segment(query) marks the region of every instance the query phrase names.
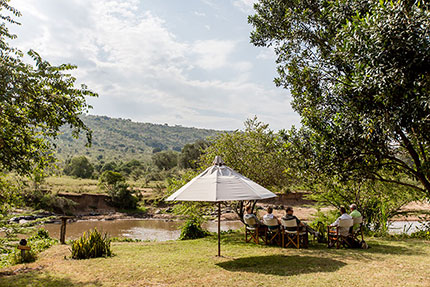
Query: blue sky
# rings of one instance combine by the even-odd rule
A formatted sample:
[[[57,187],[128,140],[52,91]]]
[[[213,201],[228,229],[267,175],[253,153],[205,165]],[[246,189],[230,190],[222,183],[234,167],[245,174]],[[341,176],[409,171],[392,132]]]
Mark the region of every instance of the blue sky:
[[[276,75],[275,57],[271,49],[256,47],[249,43],[249,35],[252,28],[247,22],[247,16],[253,13],[253,0],[189,0],[185,1],[171,0],[124,0],[120,1],[84,0],[12,0],[11,5],[20,10],[23,15],[19,20],[23,25],[10,28],[19,37],[11,44],[25,51],[31,48],[39,52],[41,56],[54,64],[71,63],[78,65],[78,69],[73,72],[79,83],[84,83],[99,94],[99,98],[87,100],[94,108],[90,113],[131,119],[135,121],[218,129],[241,129],[246,119],[255,115],[276,130],[299,124],[300,118],[290,107],[290,93],[286,90],[274,86],[273,79]]]

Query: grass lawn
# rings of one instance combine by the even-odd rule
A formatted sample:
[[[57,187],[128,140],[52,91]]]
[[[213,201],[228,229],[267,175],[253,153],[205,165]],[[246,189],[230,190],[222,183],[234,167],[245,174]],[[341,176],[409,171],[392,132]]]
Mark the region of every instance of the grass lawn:
[[[217,247],[215,236],[199,240],[183,241],[128,243],[113,243],[112,247],[115,257],[84,260],[68,260],[70,253],[67,246],[56,245],[40,254],[38,261],[31,264],[14,266],[0,271],[0,287],[24,286],[73,286],[77,287],[102,286],[317,286],[430,286],[430,243],[419,240],[394,241],[374,238],[366,240],[372,248],[368,250],[327,249],[324,244],[312,244],[309,249],[296,250],[274,247],[260,246],[250,243],[244,243],[243,235],[238,233],[222,235],[222,257],[216,257]],[[22,268],[13,275],[5,275],[7,270]]]

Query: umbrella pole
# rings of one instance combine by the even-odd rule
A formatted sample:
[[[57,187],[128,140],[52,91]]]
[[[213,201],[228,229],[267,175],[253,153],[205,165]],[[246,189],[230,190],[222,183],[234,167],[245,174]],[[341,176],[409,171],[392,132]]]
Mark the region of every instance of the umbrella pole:
[[[221,202],[218,202],[218,255],[220,258],[221,254],[220,237],[220,225],[221,209]]]

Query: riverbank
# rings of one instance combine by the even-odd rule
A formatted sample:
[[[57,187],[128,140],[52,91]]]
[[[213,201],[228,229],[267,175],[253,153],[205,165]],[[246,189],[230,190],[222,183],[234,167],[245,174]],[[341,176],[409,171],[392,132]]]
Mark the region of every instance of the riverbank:
[[[181,241],[125,243],[112,243],[114,256],[110,258],[102,258],[86,260],[71,260],[69,247],[65,245],[57,245],[43,252],[35,263],[14,266],[10,268],[0,270],[0,287],[37,286],[73,286],[77,287],[106,286],[247,286],[341,286],[427,286],[430,281],[430,243],[419,240],[394,241],[367,237],[367,241],[372,248],[367,250],[328,249],[322,244],[313,243],[308,249],[288,249],[245,243],[242,233],[222,234],[222,257],[216,257],[216,236],[197,240]]]
[[[76,202],[74,209],[70,211],[70,215],[73,215],[76,219],[83,220],[97,219],[100,220],[108,220],[138,218],[146,218],[172,220],[180,218],[176,214],[172,213],[172,205],[164,202],[159,198],[151,201],[147,200],[140,210],[123,212],[109,205],[109,199],[107,195],[101,194],[89,194],[83,193],[79,194],[71,193],[60,193],[57,195]],[[307,199],[307,194],[302,192],[295,192],[297,193],[279,194],[276,198],[259,201],[257,205],[259,208],[258,215],[263,216],[267,207],[272,206],[274,215],[280,218],[285,215],[285,207],[292,206],[297,217],[304,221],[312,221],[317,210],[315,201]],[[407,203],[399,212],[406,215],[398,215],[391,219],[393,221],[419,221],[419,217],[430,212],[430,202],[415,202]],[[239,220],[237,214],[230,208],[223,208],[221,218],[225,221],[230,221]],[[324,212],[335,209],[333,207],[323,207],[319,210]],[[145,198],[155,198],[152,194],[148,192]]]

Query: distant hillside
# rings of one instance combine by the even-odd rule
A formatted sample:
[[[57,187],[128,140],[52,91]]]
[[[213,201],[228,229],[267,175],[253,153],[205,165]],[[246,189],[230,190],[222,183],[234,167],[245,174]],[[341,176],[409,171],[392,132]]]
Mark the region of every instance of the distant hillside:
[[[110,118],[106,116],[84,116],[83,120],[86,124],[93,132],[93,139],[91,148],[85,147],[86,139],[84,135],[77,139],[73,138],[70,129],[63,128],[62,133],[55,142],[57,145],[57,156],[63,163],[65,159],[78,155],[85,155],[93,162],[106,162],[114,160],[121,161],[127,161],[132,159],[143,160],[148,160],[152,154],[154,149],[160,150],[171,149],[180,151],[185,144],[194,142],[199,139],[204,139],[208,137],[214,136],[221,131],[194,128],[146,123],[133,122],[127,119]]]

